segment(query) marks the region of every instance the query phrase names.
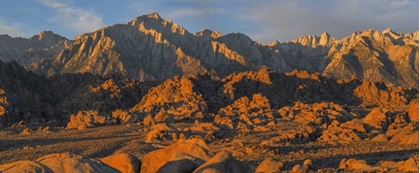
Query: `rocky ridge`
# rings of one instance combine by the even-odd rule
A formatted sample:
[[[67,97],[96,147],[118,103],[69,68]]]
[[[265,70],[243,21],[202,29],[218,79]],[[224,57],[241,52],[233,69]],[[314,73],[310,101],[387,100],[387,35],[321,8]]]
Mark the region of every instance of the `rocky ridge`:
[[[203,30],[193,34],[170,20],[164,20],[156,13],[140,16],[124,24],[118,24],[102,28],[96,31],[78,36],[70,43],[60,44],[35,55],[27,53],[18,61],[28,70],[48,76],[59,75],[70,73],[83,73],[87,72],[98,75],[107,76],[113,74],[120,74],[126,77],[142,81],[156,80],[161,81],[177,76],[183,76],[201,74],[208,74],[222,78],[232,73],[259,69],[265,67],[280,72],[289,72],[295,69],[307,71],[311,73],[318,72],[327,77],[338,79],[351,79],[355,77],[373,82],[383,82],[389,86],[418,87],[418,31],[411,33],[400,33],[387,29],[383,31],[373,30],[358,31],[342,39],[336,39],[325,32],[320,35],[305,36],[288,42],[281,42],[275,41],[269,44],[261,44],[254,41],[244,34],[234,33],[223,35],[217,31]]]
[[[3,125],[9,125],[22,120],[29,123],[46,122],[67,123],[71,114],[76,114],[80,111],[97,111],[97,114],[109,117],[120,117],[118,122],[124,122],[141,119],[149,115],[154,117],[160,112],[171,115],[176,120],[209,118],[219,113],[221,109],[232,110],[229,104],[234,104],[233,108],[238,107],[249,107],[254,101],[267,103],[261,108],[268,109],[278,109],[285,106],[292,105],[297,101],[305,103],[332,102],[342,105],[369,107],[374,106],[385,106],[389,108],[393,108],[405,105],[418,96],[416,89],[408,89],[387,87],[382,83],[355,80],[334,80],[326,78],[318,74],[313,74],[303,71],[295,71],[291,73],[283,74],[263,68],[256,72],[251,71],[230,75],[222,79],[216,79],[208,75],[193,75],[189,77],[175,77],[161,83],[155,82],[139,82],[120,76],[112,76],[105,78],[89,74],[69,74],[47,78],[26,71],[15,63],[2,63],[0,68],[4,73],[0,73],[2,82],[0,87],[3,91],[1,104],[4,116],[1,120]],[[234,114],[251,114],[245,110]],[[235,105],[238,99],[243,101]],[[225,112],[220,115],[227,115]]]
[[[56,34],[51,31],[43,31],[29,38],[11,37],[7,35],[0,35],[0,60],[4,62],[14,61],[18,61],[21,65],[25,66],[43,59],[52,57],[56,54],[70,45],[71,41],[61,36]]]

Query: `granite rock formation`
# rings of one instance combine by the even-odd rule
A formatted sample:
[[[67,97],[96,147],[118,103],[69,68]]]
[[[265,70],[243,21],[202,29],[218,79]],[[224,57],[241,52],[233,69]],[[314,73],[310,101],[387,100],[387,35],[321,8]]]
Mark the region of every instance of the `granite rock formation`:
[[[36,55],[26,53],[19,61],[27,69],[47,76],[60,75],[70,73],[83,73],[87,72],[98,75],[107,76],[113,74],[120,74],[126,77],[142,81],[163,80],[178,76],[184,76],[202,74],[208,74],[219,77],[224,77],[232,73],[254,70],[258,70],[265,67],[281,73],[291,71],[295,69],[307,71],[311,73],[319,72],[324,76],[337,79],[365,79],[371,82],[383,82],[388,86],[418,87],[418,31],[411,33],[399,33],[388,29],[383,31],[373,30],[358,31],[342,39],[336,39],[325,32],[318,36],[314,35],[301,37],[292,41],[282,42],[275,41],[269,44],[262,44],[254,41],[246,35],[239,33],[234,33],[223,35],[217,31],[203,30],[193,34],[172,21],[163,19],[156,13],[140,16],[124,24],[118,24],[102,28],[96,31],[77,36],[74,40],[59,44]]]

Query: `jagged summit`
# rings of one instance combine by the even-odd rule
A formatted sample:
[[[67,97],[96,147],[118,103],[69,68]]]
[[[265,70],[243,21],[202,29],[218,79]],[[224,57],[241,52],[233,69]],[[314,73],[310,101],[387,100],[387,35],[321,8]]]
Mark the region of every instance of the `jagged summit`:
[[[152,13],[141,15],[140,15],[133,20],[141,18],[145,19],[144,18],[152,19],[163,20],[163,18],[156,12],[152,12]]]
[[[330,34],[326,32],[324,32],[320,35],[319,40],[319,45],[325,45],[323,46],[330,44],[330,42],[332,42]],[[333,40],[335,40],[334,38]]]
[[[277,40],[275,40],[273,41],[268,44],[267,45],[272,47],[277,45],[282,44]]]
[[[19,37],[13,37],[7,34],[0,34],[0,39],[3,38],[7,38],[24,39],[36,39],[34,38],[38,39],[38,37],[41,41],[43,39],[41,38],[52,37],[60,37],[66,39],[68,39],[60,35],[55,33],[52,31],[40,31],[40,32],[32,36],[27,38],[21,37],[17,36]]]
[[[161,22],[163,21],[163,17],[162,19],[161,17],[157,12],[153,12],[153,13],[142,15],[139,16],[133,19],[132,21],[128,22],[129,23],[133,26],[138,26],[141,22],[148,21],[152,20],[157,22]]]
[[[13,38],[8,35],[0,35],[0,60],[6,62],[19,59],[25,56],[27,59],[31,59],[33,55],[50,48],[54,46],[60,47],[65,44],[66,41],[70,41],[68,39],[52,32],[53,31],[41,31],[41,32],[29,38],[25,38],[17,37]],[[44,55],[35,55],[39,57],[34,59],[37,61],[47,56]],[[57,53],[55,48],[51,53]],[[31,54],[31,56],[27,57],[28,54]],[[31,60],[30,60],[30,62],[36,62]],[[25,63],[20,65],[26,65]]]
[[[322,32],[320,36],[323,37],[323,36],[326,37],[331,37],[329,33],[327,32],[323,32],[323,34]]]
[[[0,38],[12,38],[10,35],[6,34],[0,34]]]
[[[202,29],[201,31],[195,33],[194,35],[200,37],[207,39],[211,39],[209,38],[213,39],[223,36],[223,34],[217,31],[213,30],[206,29]]]
[[[42,31],[38,33],[38,34],[31,37],[28,39],[34,40],[32,41],[48,42],[48,45],[52,45],[56,44],[61,41],[64,40],[68,40],[68,39],[64,37],[54,33],[53,31]]]
[[[325,32],[324,32],[319,35],[321,36],[313,35],[303,36],[298,38],[294,40],[288,41],[279,44],[284,44],[295,43],[303,45],[301,46],[306,46],[310,47],[315,48],[319,46],[327,46],[329,47],[336,43],[337,40],[333,37],[331,37],[329,33]],[[273,42],[268,45],[276,45],[280,43]]]
[[[391,28],[387,28],[381,32],[384,34],[387,33],[395,33]]]
[[[162,19],[160,15],[156,12],[151,13],[144,16],[147,16],[148,18],[161,19]]]
[[[413,38],[415,41],[416,39],[418,43],[419,37],[419,30],[418,30],[414,32],[413,34]]]
[[[58,35],[56,34],[52,31],[42,31],[40,32],[36,35],[34,36],[39,36],[41,38],[51,36]]]

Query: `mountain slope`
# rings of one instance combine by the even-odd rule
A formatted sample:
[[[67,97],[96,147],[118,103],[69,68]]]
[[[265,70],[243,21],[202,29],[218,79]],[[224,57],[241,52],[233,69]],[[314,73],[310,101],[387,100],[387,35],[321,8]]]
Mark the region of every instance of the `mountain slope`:
[[[382,81],[389,85],[397,85],[405,87],[418,87],[418,32],[404,34],[395,32],[389,29],[382,32],[375,30],[358,31],[347,37],[340,40],[332,37],[327,33],[323,33],[319,36],[307,36],[283,43],[276,41],[266,45],[254,41],[246,35],[239,33],[234,33],[223,35],[217,31],[205,30],[192,34],[184,28],[169,20],[164,20],[156,12],[146,15],[140,16],[125,24],[118,24],[103,28],[96,31],[78,36],[75,40],[60,52],[51,57],[47,56],[39,61],[26,66],[26,69],[48,76],[70,73],[90,73],[105,76],[117,73],[127,77],[144,81],[151,80],[163,80],[177,76],[200,74],[209,74],[213,76],[223,77],[233,73],[251,70],[257,70],[264,67],[280,72],[289,72],[295,69],[311,72],[321,72],[324,76],[340,79],[350,79],[355,76],[372,81]]]
[[[4,62],[14,61],[12,60],[19,61],[23,65],[27,65],[31,63],[36,62],[42,59],[56,54],[67,46],[71,42],[65,38],[50,31],[43,31],[29,38],[21,38],[19,37],[13,38],[8,35],[0,35],[0,60]]]
[[[382,32],[375,30],[370,30],[354,33],[350,36],[343,39],[334,47],[332,47],[328,55],[332,60],[323,72],[325,76],[344,79],[350,79],[354,73],[361,79],[366,79],[370,81],[377,82],[383,81],[388,84],[392,85],[415,86],[415,83],[418,83],[418,68],[416,68],[416,64],[418,64],[418,41],[414,40],[411,34],[401,35],[389,35],[389,33],[394,33],[388,29]]]

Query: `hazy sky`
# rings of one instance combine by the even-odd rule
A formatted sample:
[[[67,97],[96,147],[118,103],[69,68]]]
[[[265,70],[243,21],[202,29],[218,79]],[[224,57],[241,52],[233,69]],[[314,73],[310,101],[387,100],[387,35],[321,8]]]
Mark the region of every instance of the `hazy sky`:
[[[190,32],[194,33],[205,28],[218,31],[224,34],[235,32],[241,32],[262,43],[267,43],[274,40],[285,41],[306,35],[319,35],[325,31],[337,38],[345,37],[355,31],[370,29],[383,30],[387,28],[401,32],[413,32],[419,29],[419,0],[413,0],[159,0],[50,0],[0,0],[0,34],[7,34],[14,36],[29,37],[43,30],[50,30],[71,39],[80,34],[93,31],[102,27],[118,23],[125,23],[140,15],[157,12],[165,19],[170,19],[184,27]]]

